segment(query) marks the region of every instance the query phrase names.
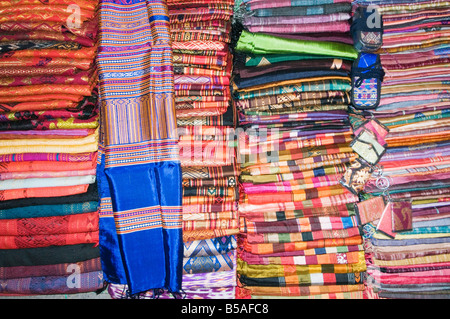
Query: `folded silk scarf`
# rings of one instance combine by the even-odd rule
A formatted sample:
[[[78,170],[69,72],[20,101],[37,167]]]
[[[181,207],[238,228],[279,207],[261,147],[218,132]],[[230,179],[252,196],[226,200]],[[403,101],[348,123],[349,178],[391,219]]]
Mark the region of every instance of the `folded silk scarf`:
[[[355,59],[357,56],[357,52],[352,46],[340,43],[326,43],[315,41],[292,40],[269,35],[257,33],[251,33],[244,30],[241,35],[237,44],[236,50],[248,53],[257,54],[264,54],[268,53],[273,54],[281,54],[298,53],[311,54],[312,51],[317,55],[321,55],[332,56],[350,59]]]
[[[82,193],[72,194],[65,196],[59,196],[53,197],[49,196],[48,189],[44,188],[43,189],[45,192],[39,196],[35,196],[34,198],[23,198],[12,200],[0,200],[0,209],[4,209],[21,208],[25,209],[25,207],[37,205],[46,205],[49,201],[49,197],[51,197],[51,201],[53,205],[62,204],[69,204],[86,202],[91,201],[98,201],[98,190],[97,183],[93,183],[88,185],[88,186]]]
[[[361,292],[365,289],[365,285],[362,282],[357,284],[333,284],[329,285],[295,286],[274,287],[266,286],[246,286],[242,288],[237,288],[239,296],[245,296],[249,297],[253,295],[262,296],[274,296],[286,298],[295,296],[296,297],[300,296],[313,297],[320,295],[327,294],[331,294],[331,295],[348,292]],[[355,295],[359,297],[359,294]]]
[[[71,267],[69,263],[54,264],[50,265],[22,266],[8,267],[0,267],[0,279],[26,278],[44,276],[60,276],[73,274],[71,270],[74,266],[78,268],[81,272],[101,271],[101,265],[100,258],[98,257],[92,259],[76,262]]]
[[[0,230],[1,236],[41,235],[50,234],[63,234],[88,232],[98,230],[98,216],[97,212],[90,212],[88,213],[60,216],[28,218],[8,219],[4,219],[0,220]]]
[[[40,217],[61,216],[66,216],[91,212],[97,212],[98,206],[98,201],[88,201],[86,202],[82,202],[69,204],[37,205],[4,209],[0,209],[0,219],[30,218]]]
[[[99,234],[97,229],[97,231],[93,231],[82,233],[55,234],[35,235],[13,236],[0,236],[0,249],[16,249],[31,248],[55,246],[61,246],[81,244],[94,243],[98,245],[99,240],[98,239]]]
[[[135,294],[152,289],[166,289],[176,294],[181,288],[183,252],[181,210],[181,170],[178,153],[174,98],[171,39],[169,29],[169,18],[165,1],[136,1],[120,3],[108,0],[100,4],[100,30],[103,34],[100,43],[98,59],[104,128],[104,154],[101,178],[102,190],[102,206],[107,203],[110,193],[110,207],[104,211],[108,219],[115,222],[102,224],[101,242],[108,248],[102,251],[102,258],[118,262],[105,264],[103,269],[107,278],[114,283],[128,285],[128,294]],[[119,71],[115,66],[122,64],[124,55],[130,57],[126,69]],[[122,27],[113,29],[108,28],[111,23]]]
[[[88,189],[88,186],[93,184],[80,184],[82,185],[66,186],[47,187],[33,188],[29,188],[9,189],[0,191],[0,202],[5,201],[18,200],[28,198],[40,198],[44,197],[51,198],[55,198],[63,196],[67,196],[85,193]]]
[[[66,294],[90,292],[103,288],[103,277],[101,270],[80,273],[78,279],[78,283],[70,283],[70,273],[65,275],[57,276],[41,276],[25,278],[19,278],[0,280],[0,294],[25,295],[38,295],[61,294]]]
[[[363,283],[364,273],[358,273],[334,274],[303,274],[296,276],[273,277],[257,278],[248,277],[243,275],[240,275],[239,279],[241,283],[247,286],[279,287],[300,286],[327,285],[353,285]]]
[[[258,9],[253,9],[254,15],[258,17],[283,16],[296,16],[309,15],[330,14],[340,12],[351,12],[351,4],[347,2],[341,2],[337,3],[314,4],[310,6],[295,6],[273,7]]]

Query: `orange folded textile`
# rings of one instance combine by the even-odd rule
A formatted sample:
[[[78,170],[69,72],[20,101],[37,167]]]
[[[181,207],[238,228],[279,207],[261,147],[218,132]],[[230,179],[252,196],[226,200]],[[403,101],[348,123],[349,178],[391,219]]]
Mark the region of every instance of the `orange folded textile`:
[[[27,189],[16,189],[0,190],[0,201],[10,200],[17,199],[25,198],[44,197],[56,197],[73,195],[85,193],[87,191],[89,184],[82,185],[53,187],[31,188]]]
[[[62,109],[66,109],[73,108],[77,106],[77,101],[72,101],[67,99],[65,100],[55,100],[39,101],[31,102],[7,103],[0,104],[0,113],[16,112],[23,111],[35,111],[39,110]],[[80,102],[82,98],[80,95]]]
[[[90,161],[80,162],[69,162],[47,161],[34,161],[12,162],[2,162],[0,166],[0,173],[17,172],[22,172],[45,171],[56,171],[79,170],[88,170],[96,168],[96,161],[94,159]]]
[[[68,94],[84,96],[91,96],[94,86],[93,84],[89,85],[75,85],[53,84],[44,84],[40,85],[33,85],[17,87],[0,87],[0,101],[6,101],[11,100],[11,98],[17,95],[22,96],[31,96],[40,95],[45,97],[49,94],[59,93],[62,94]]]
[[[0,103],[19,103],[23,102],[28,103],[44,103],[49,100],[56,101],[58,100],[63,103],[69,101],[76,102],[80,102],[84,97],[84,95],[76,94],[44,94],[40,95],[24,95],[20,96],[18,95],[0,96]]]

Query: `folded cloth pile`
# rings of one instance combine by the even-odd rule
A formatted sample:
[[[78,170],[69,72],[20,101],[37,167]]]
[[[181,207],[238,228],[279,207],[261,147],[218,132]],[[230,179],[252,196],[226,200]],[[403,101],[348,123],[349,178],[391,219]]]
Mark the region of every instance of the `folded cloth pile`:
[[[182,298],[229,299],[234,298],[236,282],[236,235],[239,231],[237,212],[238,195],[237,180],[240,171],[235,159],[235,135],[236,115],[233,107],[229,88],[232,66],[232,56],[229,50],[231,23],[234,0],[170,0],[167,1],[172,41],[174,77],[175,103],[179,139],[178,144],[182,170],[183,188],[183,240],[184,246],[182,288]],[[111,285],[109,289],[110,294],[117,298],[126,297],[126,291],[119,285]],[[148,291],[138,295],[137,298],[155,298],[157,291]],[[157,298],[172,298],[181,296],[163,292]]]
[[[70,294],[95,291],[104,286],[98,247],[99,230],[98,215],[98,195],[96,183],[96,164],[98,145],[98,94],[95,61],[97,42],[97,1],[71,0],[21,0],[17,1],[0,1],[0,203],[0,295]]]
[[[211,1],[169,0],[168,4],[171,23],[172,44],[174,59],[175,106],[179,133],[179,144],[183,181],[183,238],[184,244],[183,285],[187,298],[234,298],[236,282],[236,235],[238,231],[237,207],[238,197],[237,178],[239,171],[236,159],[234,130],[236,123],[229,87],[232,68],[232,55],[229,49],[234,0],[225,0]]]
[[[368,266],[368,287],[372,290],[374,298],[448,298],[450,294],[450,270],[449,266],[450,220],[449,192],[450,188],[449,159],[450,142],[448,76],[450,40],[450,28],[448,22],[450,17],[449,2],[441,1],[425,1],[381,0],[377,1],[358,1],[362,5],[375,4],[382,15],[384,27],[383,45],[379,52],[385,76],[381,89],[380,104],[371,114],[389,129],[386,139],[387,149],[380,162],[382,184],[377,183],[381,178],[371,178],[364,190],[374,196],[385,196],[387,204],[404,206],[402,222],[408,222],[407,226],[394,231],[396,219],[395,209],[390,209],[386,214],[392,213],[392,225],[387,229],[379,225],[385,218],[380,219],[366,225],[371,262]]]
[[[350,44],[354,43],[349,35],[350,28],[352,0],[315,0],[287,1],[253,0],[243,1],[245,9],[240,11],[240,15],[244,17],[242,23],[248,31],[253,32],[276,34],[281,34],[292,37],[298,37],[328,41],[332,40]]]
[[[321,34],[310,34],[307,21],[334,21],[336,11],[349,18],[350,2],[311,6],[310,1],[282,2],[249,0],[243,4],[247,13],[239,11],[243,28],[235,47],[235,64],[232,83],[234,101],[238,109],[239,121],[243,129],[240,133],[238,149],[241,165],[240,234],[238,242],[238,298],[363,298],[365,266],[361,230],[356,223],[355,205],[359,198],[339,183],[346,169],[357,157],[349,145],[353,135],[348,116],[351,86],[350,68],[357,55],[348,32],[348,21],[342,18],[343,29],[324,23],[324,28],[315,29]],[[253,27],[254,20],[269,28]],[[289,22],[277,28],[276,22],[285,20]],[[322,14],[307,15],[314,12],[327,12]],[[269,11],[270,19],[262,18]]]

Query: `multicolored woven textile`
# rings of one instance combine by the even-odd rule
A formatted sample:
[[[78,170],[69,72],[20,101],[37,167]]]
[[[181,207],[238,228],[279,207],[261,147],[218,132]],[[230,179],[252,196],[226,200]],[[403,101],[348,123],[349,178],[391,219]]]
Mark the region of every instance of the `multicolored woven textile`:
[[[188,1],[168,0],[167,5],[167,19],[170,30],[168,34],[173,59],[165,66],[164,75],[169,75],[169,71],[173,70],[173,117],[176,122],[177,155],[180,163],[182,180],[181,201],[182,206],[180,223],[183,231],[182,240],[184,244],[181,279],[184,298],[233,298],[236,284],[236,235],[239,231],[238,226],[237,203],[238,199],[237,182],[240,167],[236,164],[234,127],[236,123],[234,107],[230,103],[231,95],[229,89],[232,65],[232,56],[229,50],[231,23],[234,1]],[[126,282],[115,281],[109,291],[113,298],[128,298]],[[154,291],[149,290],[135,296],[141,298],[155,298]],[[180,294],[158,293],[159,298],[178,298]],[[105,211],[111,208],[108,192],[105,192]],[[158,115],[155,124],[160,124],[164,121]],[[222,278],[224,275],[227,279],[225,283]],[[213,284],[216,280],[220,285]]]
[[[45,295],[56,294],[75,294],[96,291],[103,288],[103,274],[100,261],[98,196],[96,168],[99,134],[99,99],[98,76],[95,60],[98,47],[98,1],[79,1],[56,0],[46,1],[21,0],[17,1],[0,1],[0,154],[0,256],[0,295],[5,296]],[[77,21],[72,21],[71,12],[67,8],[71,5],[80,9]]]
[[[357,292],[354,296],[362,297],[364,275],[366,268],[361,234],[353,206],[359,199],[340,184],[339,180],[351,163],[358,157],[349,145],[354,135],[348,121],[351,63],[357,56],[348,34],[351,11],[349,1],[288,1],[276,2],[249,0],[242,3],[236,10],[243,27],[236,45],[236,60],[232,87],[242,129],[239,135],[238,149],[242,168],[240,178],[242,192],[239,204],[240,227],[238,269],[239,286],[236,298],[258,298],[315,296],[325,298],[349,297],[351,291]]]
[[[176,113],[179,135],[179,144],[183,181],[183,235],[185,247],[184,270],[183,279],[185,298],[234,298],[236,282],[224,283],[221,291],[216,288],[208,289],[208,283],[203,287],[187,287],[191,280],[199,280],[208,275],[231,273],[236,274],[236,236],[238,232],[238,220],[237,203],[239,199],[237,179],[239,174],[239,166],[236,160],[235,111],[230,102],[231,98],[230,87],[233,58],[229,48],[231,40],[230,35],[234,1],[224,0],[213,1],[201,0],[195,2],[174,0],[168,2],[174,53]],[[208,252],[206,256],[201,250],[192,250],[193,247],[213,242],[222,247],[228,246],[227,251]]]
[[[126,284],[131,295],[152,289],[166,289],[176,294],[181,288],[182,258],[181,171],[178,151],[173,86],[172,49],[170,45],[169,17],[165,1],[136,1],[130,2],[102,1],[100,8],[100,43],[97,57],[102,101],[102,152],[99,179],[102,197],[101,201],[102,257],[106,278],[110,283]],[[128,34],[126,41],[121,40],[124,34]],[[142,253],[150,247],[150,252]],[[130,58],[124,62],[124,56]]]
[[[389,201],[409,206],[406,211],[410,223],[407,229],[388,232],[389,236],[382,232],[381,221],[376,220],[364,226],[366,251],[368,256],[368,288],[373,298],[440,299],[449,298],[449,278],[446,273],[448,256],[447,244],[448,238],[448,207],[447,192],[449,188],[447,170],[448,124],[447,115],[449,108],[447,89],[442,70],[447,67],[449,41],[445,25],[449,17],[448,3],[441,1],[422,1],[415,3],[391,0],[369,1],[377,5],[383,17],[384,30],[382,47],[378,52],[386,75],[381,87],[380,105],[372,114],[390,130],[386,137],[387,149],[379,164],[383,167],[382,176],[388,183]],[[365,191],[372,196],[380,196],[387,191],[378,188],[374,177],[367,183]],[[367,1],[357,1],[362,4],[370,3]]]
[[[448,87],[450,1],[439,0],[173,0],[0,0],[0,296],[74,294],[104,290],[114,299],[252,299],[361,299],[365,298],[448,299],[450,295],[450,111]],[[369,110],[355,109],[353,71],[361,53],[351,34],[357,6],[374,5],[383,18],[383,45],[371,57],[379,59],[385,77],[377,83],[377,106]],[[364,147],[370,129],[374,134],[369,141],[381,148]]]

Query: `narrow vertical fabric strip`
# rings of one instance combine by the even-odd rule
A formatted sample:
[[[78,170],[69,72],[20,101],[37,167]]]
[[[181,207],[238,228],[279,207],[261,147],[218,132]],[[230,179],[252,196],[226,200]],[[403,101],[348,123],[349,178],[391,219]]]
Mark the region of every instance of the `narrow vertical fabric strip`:
[[[97,59],[99,70],[101,101],[103,160],[102,196],[110,196],[111,205],[106,205],[100,221],[102,232],[100,236],[104,261],[114,257],[115,263],[102,263],[105,275],[112,283],[126,284],[131,295],[153,289],[165,289],[173,293],[181,291],[183,245],[182,240],[182,213],[181,170],[179,156],[174,103],[174,82],[168,12],[165,2],[160,0],[102,0],[100,8],[100,41]],[[109,198],[102,198],[104,203],[109,202]],[[115,227],[111,227],[113,219]]]

